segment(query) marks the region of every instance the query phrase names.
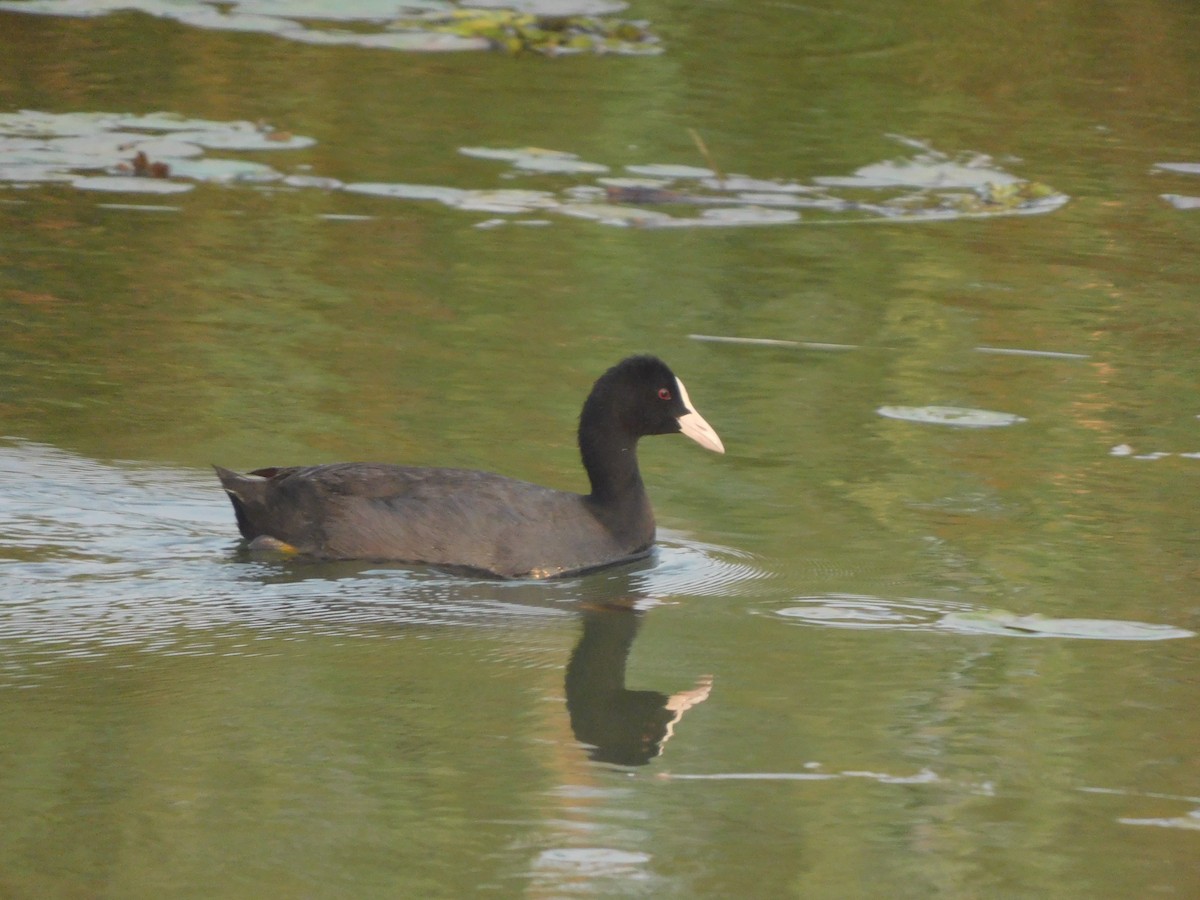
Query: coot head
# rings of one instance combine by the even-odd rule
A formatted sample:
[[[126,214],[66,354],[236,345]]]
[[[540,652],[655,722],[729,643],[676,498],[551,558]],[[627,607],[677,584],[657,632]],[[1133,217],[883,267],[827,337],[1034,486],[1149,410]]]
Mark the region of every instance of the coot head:
[[[694,408],[683,383],[664,362],[653,356],[636,356],[625,359],[610,369],[597,381],[583,408],[581,415],[581,437],[592,428],[615,428],[632,442],[643,436],[681,432],[707,449],[724,454],[723,444],[715,431]]]

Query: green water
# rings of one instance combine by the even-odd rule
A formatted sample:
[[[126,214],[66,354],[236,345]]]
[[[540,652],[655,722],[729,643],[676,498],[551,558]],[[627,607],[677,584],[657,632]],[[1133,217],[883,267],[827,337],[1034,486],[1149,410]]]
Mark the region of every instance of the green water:
[[[949,154],[988,153],[998,167],[1070,196],[1064,208],[1038,215],[915,223],[878,221],[687,229],[616,228],[550,214],[536,227],[434,203],[268,184],[206,184],[172,197],[102,194],[53,183],[0,190],[0,897],[1132,897],[1200,895],[1200,721],[1196,716],[1200,618],[1200,406],[1199,211],[1174,208],[1160,194],[1200,195],[1200,177],[1154,166],[1199,161],[1197,11],[1182,5],[865,3],[637,3],[625,15],[649,20],[667,49],[657,58],[412,54],[210,30],[134,13],[80,20],[0,11],[0,111],[169,113],[218,121],[259,120],[318,141],[310,149],[221,154],[344,181],[560,190],[561,176],[517,175],[459,147],[551,147],[610,164],[703,164],[691,127],[725,171],[805,181],[912,154],[896,134]],[[565,489],[585,487],[572,435],[581,400],[598,373],[633,351],[664,356],[728,448],[721,458],[678,438],[648,438],[640,455],[662,533],[657,556],[632,568],[552,584],[501,584],[400,567],[292,563],[246,557],[208,463],[239,467],[355,459],[481,467]],[[880,417],[883,405],[970,407],[1023,417],[1008,427],[964,429]],[[842,351],[693,340],[694,335],[853,344]],[[673,722],[669,702],[709,677],[713,688]],[[1006,625],[999,612],[1044,616],[1052,635]],[[1076,356],[997,355],[976,348],[1011,348]]]

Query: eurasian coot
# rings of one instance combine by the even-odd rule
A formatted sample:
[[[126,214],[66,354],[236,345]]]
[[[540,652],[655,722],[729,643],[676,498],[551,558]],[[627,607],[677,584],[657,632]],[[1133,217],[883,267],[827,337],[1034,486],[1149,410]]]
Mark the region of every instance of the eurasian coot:
[[[681,432],[709,450],[725,452],[718,435],[694,408],[683,384],[660,359],[634,355],[601,375],[583,406],[577,439],[592,491],[586,495],[557,490],[481,471],[359,463],[259,469],[245,475],[215,467],[234,508],[240,532],[252,544],[327,559],[392,560],[474,571],[507,578],[558,576],[626,561],[649,553],[655,534],[654,518],[638,467],[635,448],[641,436]]]

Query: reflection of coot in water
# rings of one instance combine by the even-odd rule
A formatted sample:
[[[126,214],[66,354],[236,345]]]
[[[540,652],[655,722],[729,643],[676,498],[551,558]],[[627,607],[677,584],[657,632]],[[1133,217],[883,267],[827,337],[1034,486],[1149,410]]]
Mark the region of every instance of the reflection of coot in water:
[[[628,654],[640,624],[640,613],[628,607],[603,606],[584,609],[582,635],[567,666],[565,688],[572,730],[578,740],[591,746],[589,757],[597,761],[632,766],[645,764],[662,752],[664,744],[672,735],[674,725],[688,709],[708,698],[712,682],[711,676],[702,676],[691,690],[669,695],[654,691],[628,690],[625,686],[625,673]]]

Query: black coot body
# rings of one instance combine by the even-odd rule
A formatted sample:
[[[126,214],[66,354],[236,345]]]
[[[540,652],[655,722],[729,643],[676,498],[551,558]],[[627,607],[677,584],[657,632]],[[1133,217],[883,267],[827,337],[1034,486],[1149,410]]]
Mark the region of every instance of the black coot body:
[[[684,385],[661,360],[649,355],[628,358],[601,375],[584,404],[579,423],[579,447],[592,489],[587,495],[565,492],[481,471],[358,463],[259,469],[245,475],[217,467],[217,474],[234,507],[239,529],[246,540],[318,558],[390,560],[469,570],[507,578],[557,576],[621,562],[646,554],[655,540],[655,519],[637,465],[636,446],[641,436],[682,432],[708,449],[724,453],[720,438],[692,406]]]

